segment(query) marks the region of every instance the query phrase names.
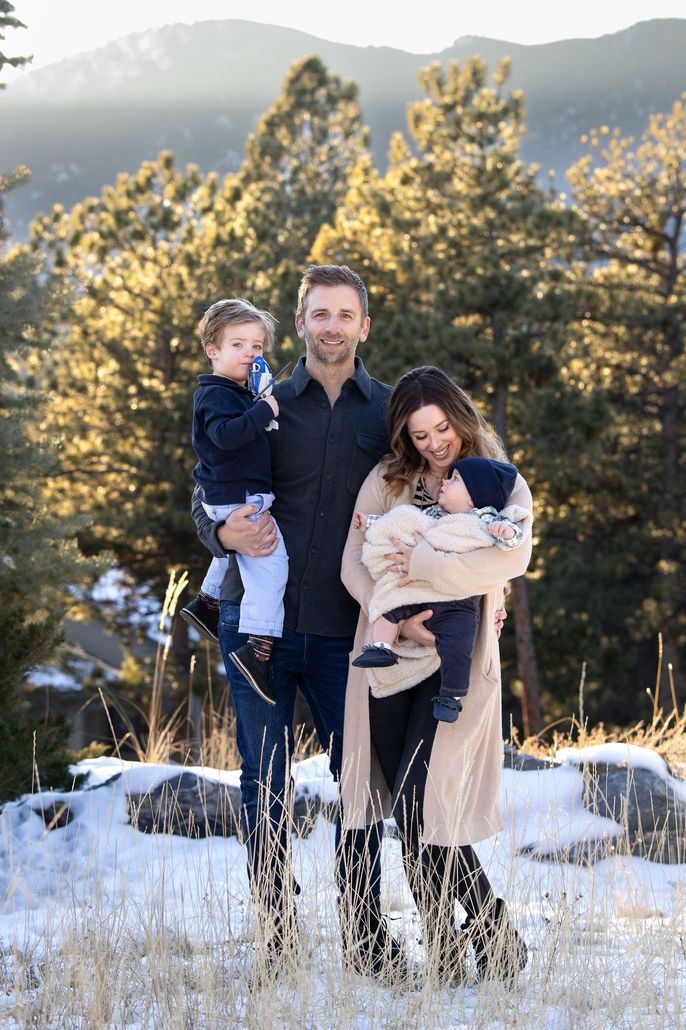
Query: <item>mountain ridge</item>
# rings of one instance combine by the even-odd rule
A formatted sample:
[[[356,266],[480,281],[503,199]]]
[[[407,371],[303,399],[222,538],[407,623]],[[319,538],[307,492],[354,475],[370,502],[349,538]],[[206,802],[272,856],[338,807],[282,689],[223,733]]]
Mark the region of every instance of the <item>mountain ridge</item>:
[[[526,98],[528,129],[523,145],[523,156],[546,170],[555,168],[560,186],[565,169],[583,152],[579,135],[600,124],[616,125],[624,134],[640,134],[651,112],[668,110],[686,87],[686,19],[654,19],[596,38],[527,45],[473,36],[434,53],[414,54],[389,46],[360,47],[324,40],[299,30],[259,24],[242,19],[212,20],[187,25],[182,22],[125,36],[102,47],[29,72],[0,97],[0,170],[24,163],[32,170],[33,182],[7,196],[7,215],[17,238],[25,235],[29,218],[57,202],[68,206],[98,191],[120,171],[135,171],[143,160],[154,158],[161,149],[173,149],[181,165],[190,162],[222,174],[238,168],[247,135],[278,94],[286,71],[293,61],[316,52],[331,71],[358,83],[363,114],[371,130],[373,157],[383,169],[390,133],[405,129],[407,103],[422,96],[417,81],[418,71],[432,61],[464,60],[478,52],[493,69],[500,56],[512,58],[512,74],[507,88],[522,88]]]

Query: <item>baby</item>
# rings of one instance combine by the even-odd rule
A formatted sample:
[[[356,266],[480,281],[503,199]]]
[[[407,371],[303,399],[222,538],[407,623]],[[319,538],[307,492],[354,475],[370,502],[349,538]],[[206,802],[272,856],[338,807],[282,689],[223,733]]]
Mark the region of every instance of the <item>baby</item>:
[[[397,623],[431,607],[433,613],[424,625],[434,634],[441,668],[441,689],[433,701],[434,715],[438,721],[454,722],[462,709],[462,701],[468,691],[472,654],[480,617],[479,595],[460,600],[434,599],[389,606],[389,591],[397,600],[404,590],[397,588],[397,576],[389,581],[387,564],[380,561],[384,552],[393,547],[389,538],[404,535],[420,527],[426,532],[434,520],[448,520],[440,525],[449,535],[445,549],[460,552],[494,544],[502,548],[518,547],[525,538],[525,513],[516,507],[503,512],[515,484],[517,469],[509,463],[475,456],[459,460],[453,464],[449,478],[443,480],[437,503],[421,511],[412,505],[400,505],[381,516],[355,512],[353,527],[367,533],[362,558],[377,582],[370,607],[373,640],[352,663],[356,667],[379,669],[397,664],[401,658],[392,648],[398,634]],[[384,613],[373,619],[373,613],[379,609]],[[420,585],[414,584],[413,598]],[[386,595],[384,604],[380,596],[381,591]]]

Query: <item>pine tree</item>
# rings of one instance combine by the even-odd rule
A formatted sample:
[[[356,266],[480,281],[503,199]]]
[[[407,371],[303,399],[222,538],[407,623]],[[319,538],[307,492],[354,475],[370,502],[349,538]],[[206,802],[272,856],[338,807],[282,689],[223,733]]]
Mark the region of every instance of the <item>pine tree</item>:
[[[20,20],[13,16],[15,9],[14,5],[8,0],[0,0],[0,42],[4,41],[5,37],[5,30],[9,28],[13,29],[26,27]],[[5,65],[16,68],[22,67],[31,61],[31,57],[24,56],[8,57],[0,50],[0,73]],[[0,83],[0,89],[6,89],[6,84]]]
[[[295,301],[301,275],[320,227],[332,218],[345,193],[349,172],[365,151],[368,137],[357,101],[358,87],[329,72],[317,56],[308,56],[294,63],[288,72],[280,95],[260,120],[254,133],[247,140],[244,160],[237,175],[226,180],[207,223],[215,226],[213,251],[218,268],[213,277],[228,284],[231,293],[243,293],[260,306],[270,309],[280,323],[280,335],[289,337],[286,350],[275,355],[277,363],[292,356]],[[240,261],[224,266],[224,254],[240,253]]]
[[[332,228],[323,230],[315,249],[316,258],[349,256],[350,263],[366,271],[372,287],[373,326],[370,367],[379,374],[395,375],[409,367],[429,361],[441,366],[474,395],[532,484],[538,504],[544,504],[548,485],[535,474],[539,455],[536,434],[521,432],[524,421],[531,428],[538,395],[564,391],[559,356],[564,341],[560,329],[571,301],[562,257],[569,251],[573,217],[537,184],[537,168],[524,166],[518,149],[524,129],[523,96],[504,91],[510,63],[501,62],[489,86],[487,64],[476,57],[465,64],[431,65],[419,76],[426,98],[409,106],[408,119],[412,147],[398,136],[392,142],[388,173],[381,179],[368,164],[359,164],[348,195]],[[519,678],[524,686],[523,716],[526,730],[534,732],[541,728],[540,691],[527,587],[522,579],[513,584]],[[534,569],[539,575],[544,559],[539,552]]]
[[[356,88],[329,74],[318,58],[305,58],[290,70],[282,93],[249,139],[242,169],[219,184],[215,176],[202,177],[194,166],[179,171],[170,152],[144,164],[137,174],[122,175],[97,198],[88,199],[68,213],[59,208],[34,225],[34,245],[47,255],[55,274],[72,292],[64,309],[57,356],[49,385],[56,397],[49,424],[59,437],[61,471],[51,482],[52,497],[68,511],[89,510],[94,521],[82,540],[89,551],[112,550],[121,566],[161,590],[171,566],[189,567],[196,582],[207,557],[197,544],[189,512],[194,456],[190,446],[192,396],[198,373],[207,368],[197,339],[197,320],[210,303],[223,296],[242,295],[275,311],[286,332],[291,321],[301,271],[321,222],[333,215],[348,169],[366,139],[356,101]],[[185,623],[179,623],[175,651],[185,661]]]
[[[0,176],[0,452],[3,457],[3,475],[0,484],[0,741],[0,802],[35,787],[67,785],[68,777],[65,728],[32,724],[27,718],[21,697],[24,674],[50,654],[59,640],[68,584],[80,582],[89,568],[74,541],[77,523],[65,519],[45,502],[44,480],[55,461],[47,442],[31,431],[46,401],[29,368],[45,359],[49,342],[45,327],[53,290],[39,263],[26,247],[13,245],[3,214],[3,197],[8,190],[21,186],[30,177],[27,169],[21,167]],[[4,39],[4,28],[25,27],[13,16],[13,4],[0,0],[0,40]],[[6,63],[18,68],[31,58],[8,58],[0,52],[0,71]]]
[[[216,185],[213,176],[205,181],[194,166],[179,172],[170,153],[162,153],[157,161],[145,162],[137,173],[119,175],[116,184],[65,213],[59,207],[33,224],[34,244],[49,256],[54,272],[69,290],[54,360],[45,385],[55,394],[48,425],[59,441],[60,470],[50,483],[54,502],[68,511],[88,510],[94,521],[82,540],[89,551],[112,550],[120,564],[142,581],[153,581],[162,591],[170,566],[186,566],[196,550],[189,508],[194,458],[190,445],[192,397],[197,375],[207,367],[197,337],[197,323],[214,289],[205,279],[203,215],[211,205]]]
[[[46,360],[47,343],[44,322],[51,297],[50,284],[39,280],[40,264],[26,247],[12,245],[2,215],[2,195],[27,179],[25,168],[0,178],[0,451],[3,457],[3,475],[0,484],[0,739],[0,801],[39,785],[65,785],[68,780],[64,729],[31,725],[24,713],[21,694],[23,677],[30,669],[50,655],[59,640],[68,584],[80,582],[91,566],[84,562],[74,539],[78,525],[46,503],[43,486],[55,460],[45,439],[36,438],[31,430],[45,405],[45,397],[29,372],[29,361]]]
[[[63,304],[55,341],[55,356],[44,382],[54,398],[44,428],[57,440],[59,467],[48,483],[51,499],[64,513],[88,512],[91,524],[81,532],[80,542],[88,554],[107,555],[139,584],[145,584],[163,600],[171,568],[188,569],[197,582],[208,556],[198,544],[189,511],[195,459],[190,443],[193,392],[207,364],[199,343],[197,324],[205,308],[224,291],[211,277],[212,234],[203,221],[216,196],[216,176],[203,177],[194,166],[179,171],[172,154],[164,151],[156,161],[145,162],[136,173],[118,175],[116,183],[65,213],[59,206],[33,223],[33,245],[46,256],[55,277],[63,286]],[[170,690],[186,686],[190,656],[186,622],[175,618],[172,628],[172,662],[167,668]],[[127,644],[144,630],[120,611],[98,612],[112,622]]]
[[[639,144],[605,128],[592,133],[588,141],[592,151],[568,172],[577,211],[585,227],[588,259],[583,310],[576,329],[587,350],[587,378],[602,382],[612,405],[612,418],[606,429],[603,458],[605,488],[597,521],[605,524],[602,558],[613,566],[616,585],[615,607],[604,614],[605,636],[625,681],[638,670],[638,685],[652,682],[658,633],[663,632],[665,661],[670,661],[678,684],[686,654],[686,617],[682,606],[686,590],[682,555],[686,541],[683,517],[686,487],[680,459],[684,444],[686,369],[684,362],[684,337],[686,321],[686,93],[668,115],[652,115]],[[624,711],[636,708],[636,689],[624,693]]]
[[[280,312],[293,311],[300,272],[320,223],[332,214],[345,181],[345,172],[364,136],[353,87],[328,74],[317,57],[295,64],[279,97],[249,141],[246,158],[238,176],[230,176],[221,184],[192,167],[179,172],[170,153],[143,165],[137,174],[119,176],[115,185],[66,213],[59,208],[34,225],[34,245],[48,254],[56,274],[76,291],[65,312],[51,385],[58,397],[50,423],[59,433],[62,470],[52,489],[62,504],[77,510],[85,505],[95,518],[86,542],[91,551],[107,547],[141,579],[166,580],[168,565],[188,564],[189,553],[198,553],[188,512],[194,457],[189,446],[191,401],[197,374],[205,368],[195,328],[202,311],[218,297],[241,293]]]

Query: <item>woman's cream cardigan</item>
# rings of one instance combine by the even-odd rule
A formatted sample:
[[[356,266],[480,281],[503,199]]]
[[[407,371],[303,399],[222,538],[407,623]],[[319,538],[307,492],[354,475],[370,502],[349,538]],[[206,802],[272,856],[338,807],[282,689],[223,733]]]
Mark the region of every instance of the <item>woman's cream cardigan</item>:
[[[424,843],[444,845],[470,844],[490,836],[502,828],[499,792],[503,756],[499,649],[494,627],[494,612],[502,605],[504,583],[525,573],[531,554],[531,537],[512,551],[488,546],[464,553],[436,552],[425,539],[413,549],[409,570],[410,578],[427,582],[444,595],[457,599],[482,594],[481,619],[473,654],[469,691],[457,722],[438,724],[429,764],[424,801]],[[369,722],[369,688],[366,670],[350,668],[347,686],[341,785],[344,829],[362,828],[390,813],[390,796],[371,742]],[[369,641],[368,609],[374,583],[361,558],[365,535],[351,526],[342,559],[342,581],[361,607],[353,656]],[[416,484],[409,484],[398,497],[390,495],[378,464],[363,482],[355,508],[369,514],[382,514],[397,504],[411,504]],[[532,512],[531,494],[524,479],[519,475],[508,503]]]

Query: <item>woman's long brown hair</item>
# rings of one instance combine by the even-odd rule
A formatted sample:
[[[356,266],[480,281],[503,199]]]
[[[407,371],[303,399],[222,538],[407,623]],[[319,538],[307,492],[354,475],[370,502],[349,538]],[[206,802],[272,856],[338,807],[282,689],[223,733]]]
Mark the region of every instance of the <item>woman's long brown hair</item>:
[[[424,406],[435,405],[441,409],[462,442],[459,458],[478,456],[506,460],[505,449],[499,437],[478,411],[469,396],[438,367],[426,365],[414,369],[402,376],[396,385],[390,398],[387,414],[387,422],[391,453],[384,461],[384,477],[394,495],[398,495],[406,484],[412,483],[419,472],[427,469],[427,464],[411,440],[407,426],[410,416]]]

